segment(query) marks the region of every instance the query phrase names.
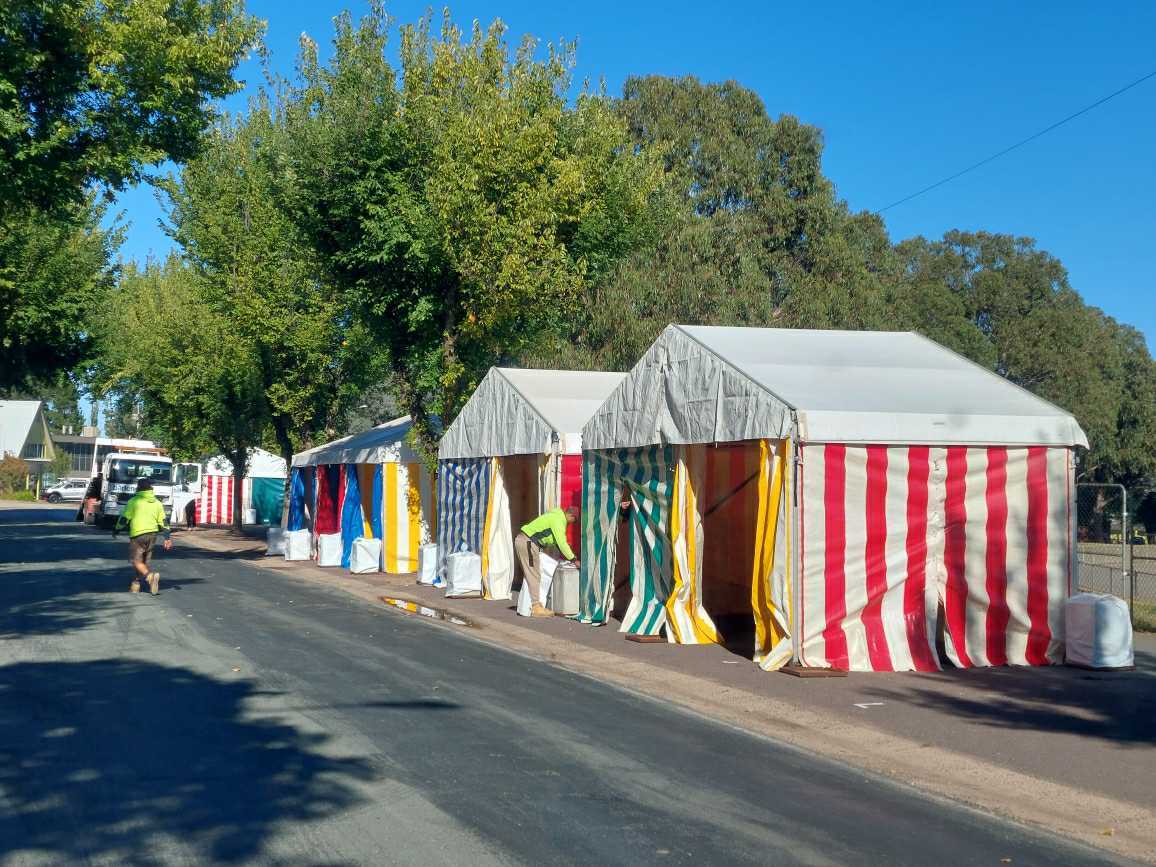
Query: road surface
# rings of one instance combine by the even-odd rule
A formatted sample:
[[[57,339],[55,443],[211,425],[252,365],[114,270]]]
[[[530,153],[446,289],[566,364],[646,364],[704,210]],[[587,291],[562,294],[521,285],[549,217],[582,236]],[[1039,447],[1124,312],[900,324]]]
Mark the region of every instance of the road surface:
[[[1046,864],[1120,863],[1104,855],[925,795],[474,640],[467,635],[203,550],[181,546],[161,560],[162,594],[129,595],[125,543],[72,523],[69,509],[0,507],[0,864],[80,863],[127,864],[260,863],[294,865],[383,864]]]

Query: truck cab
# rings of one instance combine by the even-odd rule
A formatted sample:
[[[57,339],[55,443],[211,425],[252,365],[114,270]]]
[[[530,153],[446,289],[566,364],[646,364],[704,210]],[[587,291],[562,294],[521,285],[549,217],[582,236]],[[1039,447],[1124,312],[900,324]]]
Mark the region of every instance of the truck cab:
[[[171,514],[173,493],[173,461],[169,457],[152,454],[126,453],[112,453],[105,456],[102,467],[103,483],[101,514],[104,523],[113,522],[123,512],[124,507],[135,493],[139,479],[146,478],[152,482],[154,494],[165,508],[166,518]]]

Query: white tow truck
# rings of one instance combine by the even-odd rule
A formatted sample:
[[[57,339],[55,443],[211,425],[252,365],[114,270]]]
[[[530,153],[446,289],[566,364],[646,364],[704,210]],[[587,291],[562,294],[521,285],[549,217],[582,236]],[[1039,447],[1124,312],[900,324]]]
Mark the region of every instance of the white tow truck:
[[[152,483],[154,493],[165,509],[167,517],[171,512],[173,492],[173,462],[170,457],[154,454],[113,452],[105,456],[101,468],[102,487],[97,519],[103,526],[111,525],[123,511],[125,506],[137,490],[137,484],[140,479],[149,479]]]

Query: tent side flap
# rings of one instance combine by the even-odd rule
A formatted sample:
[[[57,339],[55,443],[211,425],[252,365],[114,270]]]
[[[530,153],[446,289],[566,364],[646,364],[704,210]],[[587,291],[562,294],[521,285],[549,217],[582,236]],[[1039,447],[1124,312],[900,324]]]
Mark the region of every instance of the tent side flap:
[[[549,452],[554,431],[546,421],[496,368],[492,368],[445,433],[439,444],[439,460],[478,458],[516,454],[541,454]]]
[[[1071,451],[1067,448],[933,448],[825,444],[802,448],[801,502],[802,572],[798,609],[802,664],[863,671],[936,670],[940,665],[935,651],[937,611],[942,610],[947,658],[957,667],[1058,664],[1063,658],[1063,606],[1071,583],[1070,490]]]
[[[791,407],[673,325],[667,328],[582,430],[582,449],[593,450],[642,447],[648,445],[723,442],[785,437],[792,427]]]

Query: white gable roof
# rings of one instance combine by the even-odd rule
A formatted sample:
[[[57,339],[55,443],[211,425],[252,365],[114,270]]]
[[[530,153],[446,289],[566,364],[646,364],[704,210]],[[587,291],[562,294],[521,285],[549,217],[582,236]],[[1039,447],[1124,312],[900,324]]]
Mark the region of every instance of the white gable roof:
[[[37,424],[45,425],[42,412],[42,402],[34,400],[1,400],[0,405],[0,458],[9,453],[20,458],[26,442]],[[45,442],[45,456],[50,456],[52,452],[51,442]],[[49,439],[45,426],[44,432],[45,440]]]
[[[549,453],[556,435],[564,452],[579,452],[581,448],[581,429],[626,375],[622,373],[504,368],[493,367],[445,433],[439,445],[439,459]]]
[[[862,332],[669,325],[583,431],[588,449],[668,443],[720,442],[796,435],[802,442],[962,445],[1087,445],[1087,439],[1072,415],[922,336],[911,332]]]
[[[362,433],[342,438],[294,455],[293,467],[353,463],[416,462],[421,458],[404,441],[412,426],[412,421],[408,415],[382,424]]]
[[[259,448],[249,450],[249,463],[247,476],[251,478],[284,478],[286,474],[286,467],[284,459],[266,450]],[[231,476],[233,471],[232,462],[224,455],[220,455],[210,459],[207,463],[206,469],[208,474]]]

